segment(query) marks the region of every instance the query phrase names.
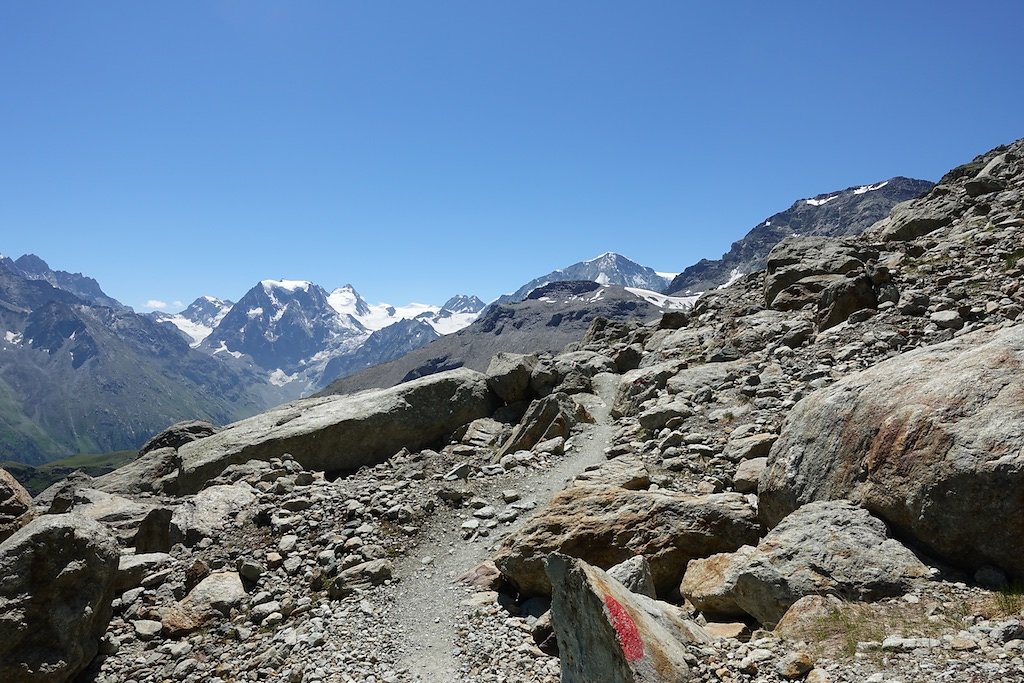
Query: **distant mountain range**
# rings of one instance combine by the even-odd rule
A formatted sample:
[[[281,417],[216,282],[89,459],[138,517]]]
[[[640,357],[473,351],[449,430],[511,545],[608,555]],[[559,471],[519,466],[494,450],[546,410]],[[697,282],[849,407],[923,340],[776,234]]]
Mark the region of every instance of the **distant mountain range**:
[[[392,384],[453,367],[483,368],[497,351],[557,351],[580,338],[593,319],[655,319],[664,309],[689,306],[698,292],[718,287],[762,267],[772,246],[788,235],[855,235],[888,213],[892,206],[932,187],[930,182],[895,178],[801,200],[757,225],[718,261],[702,260],[677,274],[661,273],[611,252],[542,275],[488,305],[475,296],[457,295],[442,304],[369,305],[350,284],[331,291],[303,280],[262,280],[236,302],[203,296],[178,313],[138,314],[104,293],[96,281],[79,273],[55,271],[36,255],[0,259],[0,459],[40,462],[75,453],[133,449],[171,422],[200,418],[223,424],[318,390],[341,392]]]

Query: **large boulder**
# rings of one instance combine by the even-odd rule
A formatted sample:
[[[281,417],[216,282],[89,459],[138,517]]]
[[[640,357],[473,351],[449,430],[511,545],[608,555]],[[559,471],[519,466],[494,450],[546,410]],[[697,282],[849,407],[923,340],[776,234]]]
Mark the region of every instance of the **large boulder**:
[[[805,505],[786,518],[768,534],[754,550],[737,554],[734,567],[726,572],[734,582],[731,592],[738,607],[768,627],[773,627],[796,601],[807,595],[834,595],[847,600],[875,600],[902,594],[910,588],[914,580],[927,576],[930,570],[910,551],[897,541],[889,537],[885,523],[849,501],[823,501]]]
[[[101,523],[112,531],[123,546],[132,545],[139,526],[154,507],[152,504],[86,487],[76,488],[69,486],[55,496],[49,512],[54,513],[73,512]]]
[[[538,359],[536,355],[527,355],[501,352],[492,357],[486,372],[488,384],[497,396],[507,403],[512,403],[530,398],[530,385],[531,373],[536,366]]]
[[[657,683],[689,680],[685,642],[705,642],[709,639],[695,623],[683,624],[684,628],[672,631],[650,612],[661,613],[656,602],[631,593],[602,571],[580,560],[554,553],[546,562],[546,569],[552,588],[551,622],[558,640],[562,683]]]
[[[996,331],[983,331],[903,354],[813,393],[796,405],[787,417],[759,485],[761,517],[771,527],[800,506],[813,501],[846,498],[854,500],[911,539],[954,564],[973,570],[991,564],[1016,577],[1024,577],[1024,555],[1018,551],[1024,541],[1024,336],[1024,325]]]
[[[760,532],[755,513],[744,496],[731,493],[695,496],[666,491],[637,491],[605,486],[573,486],[559,493],[521,529],[507,538],[495,557],[495,563],[505,577],[524,594],[550,595],[551,587],[543,567],[543,559],[552,552],[559,552],[582,559],[605,570],[636,555],[643,555],[649,562],[655,587],[659,595],[669,595],[676,589],[689,560],[736,549],[743,545],[756,543]]]
[[[433,445],[458,428],[478,418],[490,415],[497,406],[497,399],[488,387],[486,375],[467,369],[459,369],[425,377],[383,390],[370,390],[350,395],[313,398],[296,401],[228,426],[216,434],[185,444],[178,449],[181,465],[177,481],[179,493],[195,492],[229,465],[241,463],[251,459],[268,460],[289,452],[306,469],[325,471],[351,470],[383,461],[403,448],[416,451]]]
[[[30,521],[34,515],[31,495],[21,485],[9,472],[0,467],[0,543]]]
[[[119,549],[110,532],[98,522],[73,514],[43,516],[35,519],[0,544],[0,680],[22,683],[64,683],[84,669],[98,652],[99,642],[111,618],[115,579],[118,567]]]

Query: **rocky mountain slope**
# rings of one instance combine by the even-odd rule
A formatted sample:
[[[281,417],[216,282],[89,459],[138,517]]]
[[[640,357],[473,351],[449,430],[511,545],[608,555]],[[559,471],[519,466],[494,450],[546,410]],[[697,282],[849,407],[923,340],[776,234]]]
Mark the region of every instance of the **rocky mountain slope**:
[[[282,399],[275,390],[247,366],[232,359],[216,359],[193,350],[179,334],[119,304],[114,307],[93,303],[51,283],[38,259],[29,259],[37,267],[28,274],[7,258],[0,262],[0,403],[0,458],[32,463],[80,452],[97,452],[136,448],[170,420],[198,417],[223,423],[254,413]],[[95,282],[77,275],[71,279],[76,289],[90,291],[92,300],[107,301]]]
[[[1024,455],[1024,148],[1024,139],[955,168],[922,198],[903,203],[861,236],[789,238],[773,248],[765,269],[702,296],[691,309],[631,322],[593,321],[582,339],[558,355],[501,353],[482,372],[461,368],[358,394],[302,399],[220,429],[195,423],[171,427],[126,467],[96,479],[76,477],[32,499],[0,472],[0,610],[0,622],[0,678],[93,681],[313,681],[748,682],[1024,681],[1024,599],[1020,594]],[[566,286],[557,284],[527,305],[562,301]]]
[[[533,279],[512,293],[500,296],[494,303],[501,305],[524,300],[535,289],[558,281],[590,281],[605,285],[616,285],[660,292],[664,289],[675,273],[658,273],[623,256],[612,252],[607,252],[592,259],[574,264],[551,272]]]
[[[813,198],[797,200],[789,209],[773,215],[753,228],[740,240],[733,243],[729,251],[717,260],[702,259],[674,277],[664,291],[681,295],[698,293],[719,287],[744,275],[764,269],[771,249],[784,238],[794,236],[840,237],[857,235],[886,216],[897,203],[917,197],[934,186],[932,182],[901,177],[895,177],[877,183],[819,195]]]
[[[552,283],[533,290],[524,301],[490,305],[473,324],[455,333],[436,340],[391,362],[381,364],[331,383],[322,394],[349,393],[367,388],[391,386],[418,377],[460,367],[482,370],[486,368],[492,356],[500,352],[513,352],[531,349],[540,352],[557,352],[568,344],[579,341],[591,323],[598,318],[614,321],[654,319],[665,309],[683,308],[689,304],[688,300],[661,296],[656,293],[587,281]]]

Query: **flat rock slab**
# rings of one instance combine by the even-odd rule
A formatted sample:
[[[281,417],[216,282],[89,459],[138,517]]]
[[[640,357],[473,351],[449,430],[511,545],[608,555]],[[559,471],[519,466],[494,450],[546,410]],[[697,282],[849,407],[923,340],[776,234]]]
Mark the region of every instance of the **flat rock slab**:
[[[178,449],[181,465],[177,481],[178,493],[195,492],[229,465],[242,463],[251,459],[268,460],[289,453],[306,469],[322,471],[354,470],[361,466],[379,463],[404,448],[419,450],[432,444],[461,426],[491,414],[498,401],[489,388],[485,374],[465,369],[459,369],[426,377],[383,390],[372,390],[344,396],[330,396],[296,401],[226,427],[216,434],[183,445]]]

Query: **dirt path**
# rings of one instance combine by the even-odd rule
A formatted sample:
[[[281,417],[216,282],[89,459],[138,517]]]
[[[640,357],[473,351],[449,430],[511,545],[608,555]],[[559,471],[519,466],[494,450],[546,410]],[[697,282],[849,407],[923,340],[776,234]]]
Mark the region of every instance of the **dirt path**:
[[[466,591],[452,581],[494,554],[493,550],[502,537],[520,528],[530,516],[526,513],[508,526],[501,526],[498,534],[471,542],[463,540],[460,529],[462,520],[455,511],[445,509],[434,518],[434,523],[415,552],[399,565],[397,573],[401,578],[396,597],[396,613],[399,628],[407,634],[403,664],[417,681],[444,681],[457,680],[456,627],[464,621],[467,608],[459,603],[466,598]],[[514,481],[514,489],[542,508],[550,498],[587,467],[605,461],[604,450],[609,444],[613,428],[609,415],[611,405],[619,379],[619,375],[603,374],[595,377],[594,386],[598,396],[590,398],[586,406],[596,421],[594,425],[585,425],[581,434],[573,437],[574,447],[552,467]],[[500,490],[510,485],[507,481],[489,485],[486,491],[490,500],[498,499]],[[434,558],[425,565],[424,557]]]

